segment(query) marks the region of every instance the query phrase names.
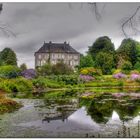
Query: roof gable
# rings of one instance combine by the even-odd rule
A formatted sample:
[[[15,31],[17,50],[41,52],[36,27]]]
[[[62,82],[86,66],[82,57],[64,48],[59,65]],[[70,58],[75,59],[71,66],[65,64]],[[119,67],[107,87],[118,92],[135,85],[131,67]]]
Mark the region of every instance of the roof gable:
[[[62,43],[51,43],[53,42],[46,43],[44,42],[43,46],[35,53],[72,53],[79,54],[79,52],[78,52],[74,49],[67,43],[66,42]]]

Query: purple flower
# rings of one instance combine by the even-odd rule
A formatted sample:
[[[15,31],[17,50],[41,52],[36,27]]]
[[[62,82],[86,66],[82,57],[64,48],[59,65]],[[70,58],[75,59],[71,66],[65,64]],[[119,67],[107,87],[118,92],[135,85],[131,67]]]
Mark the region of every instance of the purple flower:
[[[120,72],[121,73],[114,74],[113,77],[117,79],[126,78],[126,75]]]
[[[95,78],[91,76],[87,75],[82,75],[82,73],[79,77],[82,81],[87,82],[94,80]]]
[[[138,74],[131,74],[130,78],[132,79],[130,80],[140,80],[140,75]]]
[[[21,72],[21,76],[26,77],[24,78],[30,79],[35,78],[36,74],[36,71],[33,69],[28,69],[26,70],[25,70]]]

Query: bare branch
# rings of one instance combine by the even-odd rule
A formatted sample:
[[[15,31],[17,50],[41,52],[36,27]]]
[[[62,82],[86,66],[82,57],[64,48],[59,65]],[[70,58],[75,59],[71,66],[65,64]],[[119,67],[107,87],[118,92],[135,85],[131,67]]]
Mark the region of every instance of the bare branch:
[[[0,31],[2,31],[5,35],[9,37],[11,35],[15,37],[16,37],[16,34],[11,31],[7,26],[6,24],[2,23],[0,25]],[[3,8],[3,4],[1,2],[0,4],[0,14],[2,12]]]
[[[129,24],[130,24],[133,31],[135,31],[135,33],[138,32],[140,32],[137,28],[133,26],[134,18],[137,14],[140,9],[140,6],[138,6],[136,10],[125,22],[121,25],[123,33],[126,38],[128,38],[128,36],[125,30],[125,27]]]
[[[99,12],[98,7],[96,2],[92,3],[88,3],[91,7],[95,14],[96,19],[99,20],[101,19],[101,14]]]

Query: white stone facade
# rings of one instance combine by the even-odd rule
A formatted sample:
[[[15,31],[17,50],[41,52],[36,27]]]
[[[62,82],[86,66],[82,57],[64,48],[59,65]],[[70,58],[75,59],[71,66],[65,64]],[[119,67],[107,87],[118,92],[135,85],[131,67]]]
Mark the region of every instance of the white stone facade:
[[[68,53],[70,54],[64,53],[36,53],[35,56],[35,67],[44,65],[45,64],[49,62],[49,60],[51,64],[55,64],[61,61],[62,61],[66,64],[72,67],[73,68],[75,68],[75,66],[79,65],[80,58],[80,54],[74,54]]]

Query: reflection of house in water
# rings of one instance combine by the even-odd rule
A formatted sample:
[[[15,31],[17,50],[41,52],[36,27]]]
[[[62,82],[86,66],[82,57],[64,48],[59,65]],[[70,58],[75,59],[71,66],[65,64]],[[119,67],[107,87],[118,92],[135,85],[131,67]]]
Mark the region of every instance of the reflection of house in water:
[[[68,101],[63,103],[61,102],[62,103],[55,101],[56,102],[52,101],[46,101],[44,105],[40,106],[36,106],[37,111],[38,111],[40,116],[41,116],[42,119],[43,117],[42,122],[46,122],[45,121],[49,123],[49,122],[58,120],[62,120],[63,122],[71,115],[77,110],[79,105],[77,100],[70,100],[72,101]]]

